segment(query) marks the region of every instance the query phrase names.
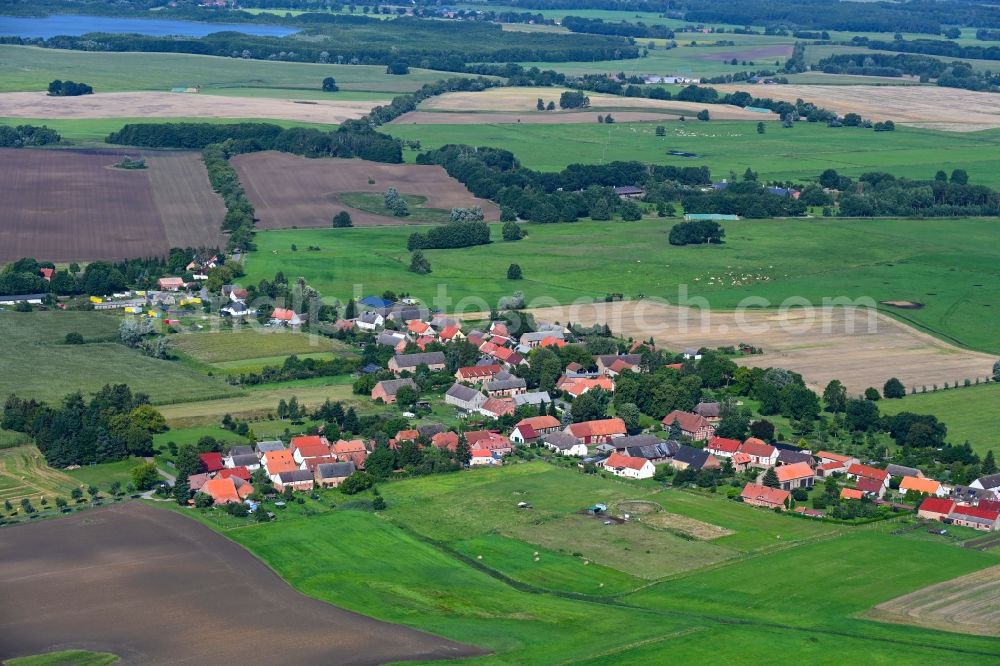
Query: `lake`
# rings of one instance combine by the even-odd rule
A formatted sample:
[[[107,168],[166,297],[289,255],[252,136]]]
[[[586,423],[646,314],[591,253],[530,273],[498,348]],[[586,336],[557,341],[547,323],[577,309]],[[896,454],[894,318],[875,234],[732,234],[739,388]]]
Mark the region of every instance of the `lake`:
[[[215,32],[232,31],[261,36],[284,36],[294,33],[295,29],[275,25],[210,23],[181,20],[108,17],[76,15],[52,15],[42,18],[29,18],[0,16],[0,36],[17,36],[27,38],[49,38],[60,35],[78,36],[93,32],[116,33],[134,33],[153,36],[170,36],[201,37]]]

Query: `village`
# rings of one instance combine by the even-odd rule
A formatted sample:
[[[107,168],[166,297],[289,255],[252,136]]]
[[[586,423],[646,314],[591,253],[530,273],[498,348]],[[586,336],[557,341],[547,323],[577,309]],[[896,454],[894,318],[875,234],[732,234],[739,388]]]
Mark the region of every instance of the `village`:
[[[594,354],[589,364],[573,361],[563,364],[550,392],[528,383],[530,360],[538,349],[557,352],[569,345],[579,346],[576,332],[561,324],[536,322],[528,333],[513,334],[507,321],[495,320],[477,329],[460,320],[433,314],[414,301],[396,303],[374,295],[359,300],[360,312],[354,319],[337,319],[333,328],[365,336],[363,343],[381,349],[385,364],[370,363],[360,370],[366,396],[377,406],[395,406],[407,418],[417,418],[409,409],[429,411],[431,404],[453,410],[456,426],[427,421],[398,431],[384,444],[394,452],[405,446],[441,449],[469,468],[516,463],[531,455],[632,482],[657,483],[672,477],[672,485],[721,488],[729,498],[753,507],[818,519],[878,519],[915,511],[920,518],[985,531],[1000,530],[1000,473],[985,474],[966,484],[936,481],[916,467],[824,450],[753,436],[737,438],[716,435],[729,397],[700,401],[690,410],[674,410],[639,427],[614,414],[581,421],[573,416],[586,395],[614,396],[617,381],[646,373],[651,344],[634,342],[610,354]],[[203,472],[189,478],[190,491],[211,497],[213,504],[252,503],[255,482],[263,493],[312,492],[314,488],[337,488],[353,475],[364,473],[368,456],[380,445],[372,438],[328,438],[321,432],[274,440],[202,454]],[[706,349],[688,349],[675,355],[665,369],[680,373],[713,353]],[[459,343],[475,351],[475,363],[450,370],[447,348]],[[420,381],[429,374],[454,380],[442,394],[421,392]],[[301,322],[295,312],[275,309],[270,324],[298,327]],[[226,285],[223,295],[239,303],[240,289]],[[839,507],[835,514],[824,508],[828,503]]]

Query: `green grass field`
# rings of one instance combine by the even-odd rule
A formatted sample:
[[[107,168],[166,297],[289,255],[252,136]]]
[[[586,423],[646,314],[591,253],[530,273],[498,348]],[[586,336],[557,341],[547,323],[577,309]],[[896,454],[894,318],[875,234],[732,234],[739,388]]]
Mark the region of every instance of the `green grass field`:
[[[133,390],[148,393],[155,404],[238,395],[239,391],[216,379],[194,371],[179,362],[157,360],[114,342],[120,319],[113,315],[95,312],[63,312],[49,311],[28,313],[0,312],[0,335],[5,341],[3,370],[0,374],[0,396],[16,393],[19,397],[58,402],[67,394],[76,391],[92,393],[109,383],[128,383]],[[75,331],[82,334],[88,344],[78,346],[62,344],[66,333]]]
[[[79,469],[64,471],[68,476],[76,481],[78,485],[95,485],[103,491],[107,491],[108,485],[116,481],[120,482],[123,489],[132,479],[131,473],[133,468],[144,461],[138,457],[120,461],[83,466]]]
[[[527,167],[544,171],[557,171],[572,163],[596,164],[619,160],[633,160],[660,165],[709,166],[715,179],[727,178],[732,170],[741,175],[748,167],[758,172],[760,179],[801,182],[815,180],[827,167],[854,178],[867,171],[887,171],[897,176],[931,179],[938,169],[966,168],[973,183],[1000,187],[1000,129],[964,134],[900,127],[890,134],[855,128],[831,128],[815,123],[799,123],[786,130],[776,121],[765,122],[766,134],[757,134],[756,122],[736,121],[683,122],[666,120],[662,123],[566,124],[562,125],[526,124],[390,125],[381,129],[399,138],[420,140],[424,150],[451,143],[503,148],[512,151]],[[671,149],[700,155],[693,159],[667,155]],[[658,138],[654,131],[658,124],[666,126],[667,134]]]
[[[369,91],[383,93],[414,91],[422,85],[446,77],[440,72],[415,68],[406,76],[387,75],[383,65],[334,65],[276,62],[184,54],[89,52],[0,45],[0,92],[35,90],[45,90],[49,82],[55,79],[83,81],[93,86],[96,92],[147,90],[168,91],[174,87],[201,85],[202,92],[219,94],[231,89],[281,89],[281,96],[298,96],[301,90],[319,91],[323,77],[333,76],[342,90],[349,91]]]
[[[974,450],[982,456],[991,448],[996,456],[1000,456],[1000,443],[996,437],[1000,429],[1000,384],[991,384],[932,392],[928,386],[928,394],[920,393],[897,400],[883,400],[878,403],[882,413],[892,415],[903,411],[935,415],[948,426],[948,440],[958,445],[968,440]]]
[[[383,193],[359,192],[340,193],[337,198],[345,205],[359,210],[386,217],[386,223],[392,223],[394,218],[384,205]],[[427,200],[426,196],[410,194],[400,194],[409,207],[409,215],[405,218],[407,222],[412,222],[433,224],[449,222],[450,217],[450,210],[423,207],[423,203]]]
[[[717,517],[752,535],[743,544],[754,549],[760,532],[787,525],[791,536],[802,523],[826,533],[819,539],[790,540],[765,554],[735,555],[727,562],[703,561],[697,568],[629,593],[640,579],[621,573],[627,559],[608,565],[587,564],[587,550],[612,546],[617,535],[564,530],[562,541],[579,554],[542,547],[503,534],[512,526],[527,532],[598,498],[649,496],[648,488],[533,463],[496,469],[420,478],[380,486],[389,508],[379,514],[341,508],[315,513],[297,509],[272,523],[241,527],[218,511],[196,516],[253,551],[300,591],[349,609],[493,649],[495,654],[467,661],[478,664],[657,664],[667,654],[678,663],[718,663],[719,654],[730,663],[785,663],[774,655],[793,654],[817,663],[925,664],[964,658],[991,661],[1000,647],[998,640],[872,622],[861,617],[874,603],[997,563],[997,555],[891,536],[886,529],[834,530],[788,516],[779,516],[729,502],[683,493],[692,512],[703,506],[702,520]],[[531,500],[536,509],[517,513],[514,503]],[[668,564],[674,554],[667,552],[659,560]]]
[[[323,352],[352,353],[345,343],[325,337],[281,330],[240,329],[211,332],[195,332],[171,336],[170,341],[175,348],[200,361],[211,364],[254,360],[264,358],[283,358],[293,354],[311,354]]]
[[[82,650],[67,650],[11,659],[4,662],[7,666],[109,666],[119,661],[118,655],[102,652],[94,652]]]
[[[712,247],[673,247],[665,239],[673,220],[649,219],[634,223],[602,222],[525,226],[530,236],[516,243],[499,242],[499,227],[495,224],[493,244],[466,249],[426,251],[433,273],[421,276],[408,271],[407,237],[414,227],[270,231],[257,234],[258,251],[247,260],[248,282],[271,278],[279,269],[289,276],[302,276],[324,295],[350,299],[355,284],[365,293],[408,292],[443,310],[483,310],[518,289],[529,300],[547,298],[562,304],[618,291],[627,297],[661,297],[677,303],[679,285],[688,285],[690,295],[705,297],[713,308],[733,308],[748,296],[764,297],[774,306],[795,295],[820,304],[825,297],[869,297],[875,300],[908,300],[926,304],[922,309],[891,312],[909,323],[972,348],[999,353],[994,306],[1000,297],[1000,287],[995,280],[997,220],[989,219],[903,220],[840,220],[812,219],[727,222],[726,244]],[[748,284],[734,286],[729,280],[708,282],[733,271],[764,276]],[[504,278],[511,262],[520,264],[525,279],[511,282]],[[290,253],[291,244],[321,246],[320,252]],[[439,285],[444,285],[448,299],[439,300]]]
[[[163,117],[57,119],[0,117],[0,125],[19,125],[26,124],[38,126],[45,125],[59,132],[63,140],[103,143],[107,135],[120,129],[127,124],[140,124],[161,123],[165,121]],[[275,119],[243,118],[217,118],[199,117],[181,118],[169,118],[169,122],[192,122],[222,124],[238,122],[264,122],[271,123],[284,127],[309,127],[324,130],[330,130],[336,126]]]
[[[748,507],[726,499],[719,495],[707,496],[669,489],[653,495],[649,499],[658,503],[668,512],[690,517],[711,524],[733,530],[732,534],[713,540],[714,544],[745,553],[771,549],[793,542],[827,536],[833,533],[835,529],[829,525],[814,521],[792,520],[765,510],[747,511]]]

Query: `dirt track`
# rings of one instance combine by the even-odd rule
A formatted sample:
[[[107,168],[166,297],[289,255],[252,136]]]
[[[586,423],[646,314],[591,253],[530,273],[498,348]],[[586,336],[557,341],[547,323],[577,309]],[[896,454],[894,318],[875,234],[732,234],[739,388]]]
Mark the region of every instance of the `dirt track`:
[[[972,131],[1000,127],[1000,95],[949,88],[922,86],[820,85],[786,85],[748,86],[744,84],[714,86],[721,92],[749,91],[755,95],[794,102],[800,98],[835,111],[840,115],[853,112],[874,120],[892,120],[898,123],[951,131]]]
[[[1000,637],[1000,565],[998,565],[922,589],[875,606],[867,615],[877,620],[971,634]]]
[[[537,99],[542,98],[546,103],[551,100],[557,103],[565,88],[490,88],[480,92],[463,92],[449,93],[426,100],[418,108],[418,112],[442,111],[459,112],[473,112],[478,111],[508,113],[535,114],[557,118],[564,116],[578,115],[580,111],[562,111],[540,112],[536,110]],[[712,105],[672,100],[659,100],[587,93],[590,100],[589,117],[591,122],[597,122],[594,113],[598,110],[622,110],[612,114],[631,112],[652,112],[684,114],[691,117],[707,107],[713,118],[739,120],[759,120],[768,118],[766,114],[750,112],[740,108],[720,105]],[[504,122],[516,122],[517,115],[511,115],[511,119]],[[473,118],[464,122],[485,122]]]
[[[13,92],[0,94],[0,117],[57,119],[61,118],[168,117],[267,118],[334,124],[360,117],[382,102],[374,101],[311,101],[300,103],[290,99],[276,99],[245,97],[238,98],[200,93],[195,94],[160,92],[131,92],[99,93],[76,97],[50,97],[44,92]]]
[[[476,198],[460,183],[452,178],[439,166],[387,164],[354,159],[311,159],[279,152],[263,152],[236,156],[232,162],[260,220],[258,229],[299,228],[330,228],[332,217],[340,211],[349,211],[355,227],[408,224],[406,219],[379,215],[344,206],[337,198],[338,194],[354,192],[382,192],[394,186],[402,194],[413,194],[427,197],[424,207],[448,210],[455,207],[481,206],[488,222],[499,219],[499,209],[491,202]]]
[[[958,348],[916,330],[880,313],[840,308],[826,311],[817,308],[813,319],[798,309],[782,314],[776,310],[749,310],[743,313],[714,310],[704,319],[700,310],[659,304],[651,301],[629,301],[610,304],[600,303],[582,306],[562,306],[530,310],[539,321],[570,321],[584,325],[608,323],[614,333],[638,339],[651,337],[674,352],[693,348],[748,344],[763,348],[765,354],[742,357],[736,361],[742,365],[767,367],[780,366],[800,373],[813,388],[820,390],[832,379],[840,379],[852,393],[859,393],[869,386],[881,387],[889,377],[898,377],[906,387],[949,383],[967,378],[984,377],[990,373],[994,357]]]
[[[376,664],[416,659],[428,660],[480,655],[483,651],[397,625],[380,622],[299,594],[246,550],[197,522],[172,512],[134,502],[59,519],[2,529],[0,542],[0,659],[73,648],[116,653],[124,664]]]
[[[0,215],[0,263],[28,256],[58,262],[104,259],[108,260],[165,255],[171,247],[211,247],[223,244],[220,228],[225,209],[221,198],[211,190],[207,174],[197,152],[118,150],[107,151],[0,149],[0,180],[3,184],[4,215]],[[147,170],[125,170],[112,167],[123,155],[142,156],[147,160]]]

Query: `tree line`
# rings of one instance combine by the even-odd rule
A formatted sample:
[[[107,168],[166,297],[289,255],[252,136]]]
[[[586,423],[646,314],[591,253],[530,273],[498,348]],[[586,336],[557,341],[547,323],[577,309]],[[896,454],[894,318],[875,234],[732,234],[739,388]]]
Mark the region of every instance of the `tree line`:
[[[996,90],[1000,83],[1000,73],[984,72],[977,72],[967,63],[960,61],[946,62],[934,56],[919,54],[856,53],[835,55],[824,58],[817,62],[814,68],[826,73],[897,77],[904,75],[918,76],[923,83],[933,81],[939,86],[979,91]]]
[[[0,270],[0,295],[47,293],[62,295],[86,294],[91,295],[105,295],[130,288],[143,289],[155,287],[157,279],[166,275],[190,275],[185,268],[192,259],[199,256],[207,258],[217,253],[216,249],[172,248],[166,259],[158,257],[129,259],[117,262],[97,261],[91,262],[82,268],[76,263],[71,263],[65,268],[58,268],[52,262],[26,258],[11,262]],[[51,281],[45,280],[40,273],[41,268],[49,268],[54,270]]]
[[[836,182],[843,191],[839,201],[840,215],[851,217],[893,216],[922,217],[994,216],[1000,214],[1000,193],[986,186],[969,184],[965,170],[958,169],[953,171],[950,181],[944,171],[939,171],[933,180],[913,180],[876,172],[863,174],[856,183],[832,170],[828,170],[821,175],[820,182]]]
[[[655,38],[670,39],[674,38],[674,31],[663,25],[647,25],[642,22],[631,23],[626,21],[606,22],[600,18],[592,19],[574,16],[565,16],[560,24],[572,32],[619,36],[631,38]]]
[[[416,232],[408,237],[407,249],[411,251],[427,249],[442,249],[467,247],[486,244],[490,243],[490,230],[486,222],[480,220],[476,221],[461,221],[451,222],[435,227],[424,233]]]
[[[647,200],[667,202],[676,195],[678,188],[711,182],[708,167],[685,167],[645,165],[638,162],[613,162],[606,165],[572,165],[560,172],[550,173],[537,172],[523,167],[513,154],[506,150],[484,147],[476,148],[458,145],[448,145],[416,156],[418,164],[439,164],[454,178],[464,184],[474,195],[494,201],[501,207],[501,218],[504,222],[518,218],[540,223],[573,222],[583,216],[597,220],[609,220],[615,214],[622,215],[623,219],[639,219],[642,211],[634,201],[620,199],[611,188],[620,185],[647,185]]]

